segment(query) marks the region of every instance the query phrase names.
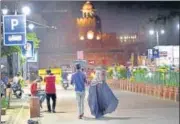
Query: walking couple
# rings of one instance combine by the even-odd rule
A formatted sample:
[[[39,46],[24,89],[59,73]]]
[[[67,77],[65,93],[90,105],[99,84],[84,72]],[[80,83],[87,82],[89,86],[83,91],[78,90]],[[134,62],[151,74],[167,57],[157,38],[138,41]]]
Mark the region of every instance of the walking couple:
[[[105,69],[102,67],[97,67],[95,72],[95,76],[91,82],[89,90],[88,101],[89,107],[92,115],[96,117],[97,118],[99,118],[108,113],[112,113],[117,107],[118,103],[118,99],[116,98],[111,90],[106,83],[105,76],[106,78]],[[75,85],[76,96],[78,104],[79,115],[79,119],[82,119],[84,115],[84,108],[85,90],[85,84],[87,84],[87,80],[85,75],[84,72],[81,71],[81,67],[80,64],[77,64],[76,66],[77,72],[72,75],[71,82],[72,85]]]
[[[42,109],[42,104],[44,101],[46,97],[48,112],[52,112],[55,113],[56,111],[55,112],[56,102],[56,88],[55,83],[56,79],[54,75],[50,72],[52,71],[50,70],[45,71],[47,72],[47,74],[44,79],[45,84],[45,91],[42,90],[37,88],[37,83],[42,81],[43,79],[41,78],[35,80],[31,86],[31,92],[32,96],[36,96],[39,97],[40,101],[40,105]],[[51,108],[50,99],[52,99],[53,103],[52,102],[52,106]]]

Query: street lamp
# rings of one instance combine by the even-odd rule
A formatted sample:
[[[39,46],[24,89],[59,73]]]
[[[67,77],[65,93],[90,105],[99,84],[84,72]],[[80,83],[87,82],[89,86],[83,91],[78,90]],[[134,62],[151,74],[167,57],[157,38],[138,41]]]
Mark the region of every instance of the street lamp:
[[[156,36],[156,41],[158,49],[159,51],[159,30],[154,30],[156,31],[152,30],[149,30],[149,34],[152,35],[154,35],[155,32]],[[162,34],[166,33],[165,32],[165,30],[161,29],[160,32]],[[157,65],[159,65],[159,59],[157,59]]]
[[[159,31],[158,30],[154,31],[155,30],[149,30],[149,34],[151,35],[155,35],[153,34],[156,33],[156,37],[157,47],[159,44]],[[161,29],[160,32],[162,34],[166,33],[165,32],[165,30]]]
[[[162,28],[161,33],[162,34],[166,33],[165,32]]]
[[[154,30],[149,30],[149,34],[152,35],[154,35]]]
[[[7,15],[8,14],[8,10],[9,9],[6,8],[2,9],[2,13],[3,15]]]
[[[28,27],[31,31],[32,30],[34,29],[34,24],[29,24]]]
[[[29,15],[31,12],[30,8],[28,6],[24,6],[22,9],[22,13],[26,15]]]
[[[179,24],[177,24],[177,28],[179,29]]]

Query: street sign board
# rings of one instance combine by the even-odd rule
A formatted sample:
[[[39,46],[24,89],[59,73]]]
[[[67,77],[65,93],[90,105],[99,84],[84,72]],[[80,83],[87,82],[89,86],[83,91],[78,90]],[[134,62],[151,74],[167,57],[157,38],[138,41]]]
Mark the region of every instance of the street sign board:
[[[157,49],[153,49],[153,58],[159,58],[159,50]]]
[[[18,45],[20,46],[25,45],[26,41],[26,16],[24,15],[4,15],[3,18],[3,33],[4,45],[7,46],[13,46]]]
[[[37,50],[34,50],[34,52],[33,57],[27,59],[27,62],[38,62],[38,54]]]
[[[27,41],[27,43],[23,46],[22,47],[22,53],[26,58],[30,58],[34,56],[34,48],[33,41]]]

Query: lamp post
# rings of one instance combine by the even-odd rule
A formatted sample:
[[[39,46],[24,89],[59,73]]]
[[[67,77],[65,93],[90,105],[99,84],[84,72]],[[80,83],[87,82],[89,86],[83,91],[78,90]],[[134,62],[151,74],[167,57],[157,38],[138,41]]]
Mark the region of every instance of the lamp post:
[[[162,36],[165,32],[166,31],[162,29],[159,31],[160,30],[155,30],[155,31],[151,29],[150,31],[149,29],[149,34],[152,35],[154,35],[155,33],[156,39],[156,43],[158,51],[159,49],[159,34],[162,34]],[[157,60],[157,65],[159,65],[159,57]]]
[[[153,31],[155,30],[149,30],[149,34],[152,35],[154,35],[155,32],[156,38],[156,45],[159,46],[159,33],[162,34],[166,33],[165,32],[162,28],[159,32],[159,30]]]

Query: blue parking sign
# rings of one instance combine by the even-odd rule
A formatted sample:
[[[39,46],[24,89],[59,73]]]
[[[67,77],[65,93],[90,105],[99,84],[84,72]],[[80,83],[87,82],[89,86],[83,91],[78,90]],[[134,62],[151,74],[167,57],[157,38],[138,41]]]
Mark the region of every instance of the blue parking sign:
[[[17,46],[17,45],[21,46],[26,44],[26,16],[24,15],[4,15],[3,18],[3,33],[4,45],[7,46]]]
[[[159,58],[159,50],[157,49],[153,49],[153,58]]]

